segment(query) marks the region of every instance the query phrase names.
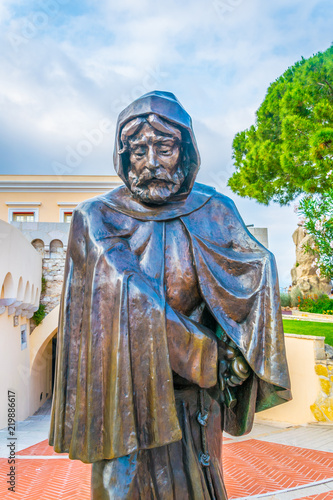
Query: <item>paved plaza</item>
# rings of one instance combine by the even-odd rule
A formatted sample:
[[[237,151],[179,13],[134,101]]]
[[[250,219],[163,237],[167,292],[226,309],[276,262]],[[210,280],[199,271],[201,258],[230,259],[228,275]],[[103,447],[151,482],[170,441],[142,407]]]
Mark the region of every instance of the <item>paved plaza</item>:
[[[225,435],[223,457],[227,490],[230,499],[299,500],[333,500],[333,426],[318,424],[303,426],[292,426],[287,424],[263,423],[258,421],[250,434],[245,437],[235,438]],[[16,441],[16,484],[15,493],[7,490],[6,476],[9,470],[8,459],[8,433],[6,428],[0,431],[0,468],[1,474],[0,499],[45,500],[61,499],[71,500],[90,500],[90,484],[91,466],[80,462],[69,460],[66,454],[56,454],[48,444],[47,439],[50,417],[50,402],[48,401],[35,415],[17,424]]]

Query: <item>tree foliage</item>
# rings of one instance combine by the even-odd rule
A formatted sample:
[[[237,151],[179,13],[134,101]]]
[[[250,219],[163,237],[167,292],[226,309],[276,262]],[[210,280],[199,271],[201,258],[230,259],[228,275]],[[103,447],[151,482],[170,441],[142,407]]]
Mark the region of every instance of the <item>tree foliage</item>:
[[[284,205],[302,193],[324,193],[332,186],[333,172],[333,44],[329,49],[310,58],[301,60],[291,67],[269,87],[265,98],[256,114],[256,124],[236,135],[233,142],[233,157],[236,170],[227,183],[235,193],[255,199],[261,203],[267,204],[272,200]]]

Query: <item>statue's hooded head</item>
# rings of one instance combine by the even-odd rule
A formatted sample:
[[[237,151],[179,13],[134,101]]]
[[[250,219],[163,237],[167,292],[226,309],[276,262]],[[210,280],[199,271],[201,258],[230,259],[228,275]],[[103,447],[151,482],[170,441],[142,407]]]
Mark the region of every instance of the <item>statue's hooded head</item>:
[[[192,189],[200,164],[200,158],[192,126],[191,118],[173,94],[168,92],[154,91],[144,95],[132,103],[120,113],[118,118],[114,154],[114,163],[116,172],[130,190],[135,197],[146,203],[155,204],[162,204],[169,200],[175,201],[185,199]]]

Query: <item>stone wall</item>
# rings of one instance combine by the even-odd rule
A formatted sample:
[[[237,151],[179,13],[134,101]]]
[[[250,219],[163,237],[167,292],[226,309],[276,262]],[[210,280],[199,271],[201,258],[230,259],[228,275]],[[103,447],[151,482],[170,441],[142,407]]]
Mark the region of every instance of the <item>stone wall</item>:
[[[43,259],[43,268],[42,272],[45,282],[42,293],[40,302],[45,305],[45,312],[48,313],[55,307],[59,304],[62,288],[65,262],[65,258],[66,252],[64,251],[56,258],[52,258],[48,257]]]

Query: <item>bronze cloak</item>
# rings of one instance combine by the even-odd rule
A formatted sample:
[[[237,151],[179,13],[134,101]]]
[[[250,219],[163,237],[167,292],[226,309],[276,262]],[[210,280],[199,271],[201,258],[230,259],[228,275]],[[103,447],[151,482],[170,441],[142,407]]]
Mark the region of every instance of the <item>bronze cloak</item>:
[[[215,342],[203,326],[193,320],[190,327],[172,311],[174,323],[183,336],[200,337],[200,343],[188,342],[188,351],[178,352],[168,344],[167,324],[170,307],[165,301],[164,278],[164,244],[165,224],[177,218],[181,221],[189,237],[202,297],[213,320],[237,344],[253,370],[253,376],[237,389],[238,403],[234,411],[225,410],[225,429],[234,435],[250,431],[254,413],[290,399],[290,385],[286,361],[276,268],[273,255],[252,237],[244,225],[232,201],[209,187],[196,184],[186,199],[157,207],[149,207],[134,200],[127,188],[123,187],[80,204],[74,212],[68,246],[59,326],[55,384],[50,435],[50,443],[57,452],[69,452],[70,458],[91,462],[123,456],[140,449],[154,448],[182,439],[176,413],[172,376],[172,370],[201,387],[213,387],[216,383],[217,362]],[[193,373],[187,361],[191,353],[201,369]],[[205,356],[200,357],[200,349],[205,350]]]

